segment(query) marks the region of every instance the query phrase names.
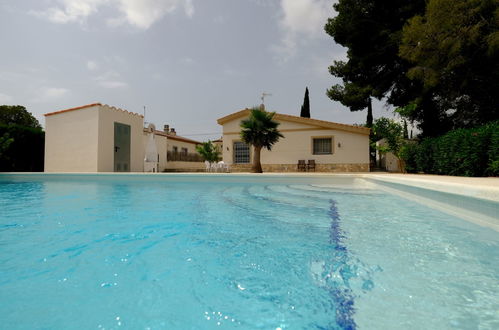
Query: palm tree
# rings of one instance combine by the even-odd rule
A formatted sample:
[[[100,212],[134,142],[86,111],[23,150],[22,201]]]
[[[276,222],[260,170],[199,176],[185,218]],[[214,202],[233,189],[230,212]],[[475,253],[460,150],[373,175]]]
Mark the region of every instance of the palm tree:
[[[270,113],[255,107],[251,110],[249,118],[242,121],[240,125],[242,129],[240,134],[242,139],[245,143],[253,145],[254,149],[252,172],[257,173],[263,173],[260,161],[260,157],[261,149],[265,147],[270,151],[272,147],[283,135],[276,128],[281,124],[273,120],[275,114],[274,112]]]

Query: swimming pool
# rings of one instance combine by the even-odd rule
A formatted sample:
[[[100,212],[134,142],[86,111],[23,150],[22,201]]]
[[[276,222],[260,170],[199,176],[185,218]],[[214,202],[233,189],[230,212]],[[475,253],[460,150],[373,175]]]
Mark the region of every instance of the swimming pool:
[[[388,193],[365,180],[348,177],[333,179],[318,177],[266,177],[257,180],[248,176],[134,176],[92,175],[12,176],[0,176],[0,315],[2,328],[13,329],[119,329],[208,329],[212,328],[271,329],[430,329],[499,329],[499,233]]]

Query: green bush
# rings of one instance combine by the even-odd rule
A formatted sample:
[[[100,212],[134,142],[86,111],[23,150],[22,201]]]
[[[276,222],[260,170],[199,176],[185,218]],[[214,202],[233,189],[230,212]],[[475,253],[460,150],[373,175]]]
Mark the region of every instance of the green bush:
[[[8,137],[13,139],[12,143],[4,150],[0,156],[0,172],[9,172],[20,171],[18,172],[30,171],[34,172],[43,171],[44,161],[44,146],[45,134],[41,128],[34,128],[13,124],[8,125],[4,124],[0,124],[0,136],[5,136],[6,132]]]
[[[488,156],[487,167],[485,171],[485,175],[490,176],[499,176],[499,126],[496,121],[495,126],[490,124],[491,135],[490,136],[490,143],[487,154]]]
[[[407,151],[402,156],[406,164],[406,170],[409,172],[421,172],[432,174],[463,176],[499,176],[499,120],[477,128],[467,129],[458,129],[436,138],[428,138],[423,140],[417,145],[409,146]]]
[[[405,165],[405,171],[408,173],[417,173],[418,169],[416,161],[416,157],[418,150],[418,145],[414,143],[408,143],[403,145],[400,152],[400,156],[403,161],[404,161]]]

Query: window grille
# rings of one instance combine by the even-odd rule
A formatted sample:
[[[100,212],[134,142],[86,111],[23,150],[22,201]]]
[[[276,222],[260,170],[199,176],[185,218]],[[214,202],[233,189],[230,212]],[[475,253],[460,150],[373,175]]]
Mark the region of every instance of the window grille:
[[[313,141],[313,154],[317,155],[326,154],[332,154],[332,138],[314,138]]]
[[[234,149],[234,163],[237,164],[246,164],[250,162],[250,152],[249,145],[243,142],[234,142],[233,151]]]

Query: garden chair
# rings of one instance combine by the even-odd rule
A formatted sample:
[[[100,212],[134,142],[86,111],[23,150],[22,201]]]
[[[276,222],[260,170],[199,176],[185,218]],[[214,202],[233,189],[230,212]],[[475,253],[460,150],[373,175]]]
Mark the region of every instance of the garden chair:
[[[316,166],[315,160],[311,159],[313,160],[308,160],[307,169],[308,171],[309,169],[309,171],[313,169],[314,173],[315,172]]]
[[[298,164],[297,165],[298,171],[306,171],[307,167],[306,166],[305,160],[298,160]]]
[[[212,164],[208,161],[203,162],[205,163],[205,170],[206,172],[210,172],[212,168]]]
[[[218,169],[222,172],[229,172],[229,164],[227,164],[223,161],[219,161],[221,162],[218,162]]]

